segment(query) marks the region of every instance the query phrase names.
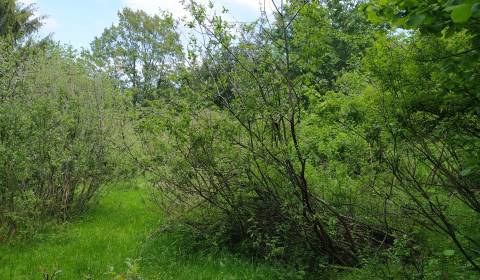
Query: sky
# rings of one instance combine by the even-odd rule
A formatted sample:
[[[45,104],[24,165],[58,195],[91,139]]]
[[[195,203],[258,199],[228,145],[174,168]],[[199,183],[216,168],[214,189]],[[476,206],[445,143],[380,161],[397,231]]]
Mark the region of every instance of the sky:
[[[182,7],[180,0],[19,0],[27,4],[33,3],[36,5],[38,14],[47,16],[40,33],[42,36],[52,34],[54,39],[73,46],[78,49],[88,47],[90,43],[96,36],[100,36],[104,29],[117,22],[117,12],[125,7],[144,10],[149,13],[157,13],[160,9],[170,11],[174,16],[178,18],[186,14]],[[260,13],[260,0],[215,0],[215,5],[220,7],[223,6],[227,8],[232,18],[238,21],[253,21]]]

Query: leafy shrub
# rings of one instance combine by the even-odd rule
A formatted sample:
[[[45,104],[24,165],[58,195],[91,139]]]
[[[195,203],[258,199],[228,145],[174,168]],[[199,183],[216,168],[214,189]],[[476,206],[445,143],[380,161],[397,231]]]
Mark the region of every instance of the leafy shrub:
[[[2,67],[3,74],[0,79],[0,174],[0,221],[1,227],[0,238],[5,239],[20,233],[34,232],[44,218],[53,218],[63,220],[83,210],[88,202],[100,187],[109,177],[114,167],[111,161],[110,137],[114,118],[113,109],[116,102],[108,82],[100,76],[95,77],[89,74],[88,69],[74,59],[74,54],[52,44],[44,48],[26,47],[18,50],[3,44],[0,60],[6,62]]]

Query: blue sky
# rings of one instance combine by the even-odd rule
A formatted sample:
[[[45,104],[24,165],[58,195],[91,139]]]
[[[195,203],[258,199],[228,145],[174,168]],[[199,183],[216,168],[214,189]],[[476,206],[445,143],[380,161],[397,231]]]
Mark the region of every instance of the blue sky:
[[[75,48],[88,47],[95,36],[99,36],[105,28],[110,26],[117,21],[117,12],[124,7],[130,7],[134,9],[142,9],[150,13],[154,13],[161,9],[171,11],[175,17],[180,17],[185,15],[179,0],[19,0],[25,3],[35,3],[38,9],[38,14],[48,16],[41,31],[42,35],[53,33],[53,38],[62,42],[73,45]],[[259,14],[260,0],[216,0],[215,5],[220,6],[224,6],[229,10],[231,15],[235,20],[246,21],[253,20]]]

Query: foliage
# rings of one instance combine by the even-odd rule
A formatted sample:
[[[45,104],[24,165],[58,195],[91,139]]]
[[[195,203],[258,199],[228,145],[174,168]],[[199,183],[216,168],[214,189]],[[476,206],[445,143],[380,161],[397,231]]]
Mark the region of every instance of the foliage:
[[[127,8],[118,13],[120,23],[104,30],[102,35],[94,40],[91,44],[91,62],[102,71],[107,73],[119,83],[121,88],[129,88],[133,97],[134,104],[142,104],[149,100],[155,99],[161,96],[168,96],[168,88],[174,86],[170,78],[181,55],[181,49],[179,41],[179,35],[176,30],[176,23],[171,14],[165,13],[161,15],[149,16],[145,11],[134,11]]]
[[[316,177],[310,176],[313,169],[310,159],[313,152],[304,145],[303,129],[309,103],[326,88],[334,88],[334,79],[350,67],[355,58],[349,55],[349,48],[365,49],[370,41],[361,35],[364,30],[347,27],[342,31],[328,33],[333,29],[328,22],[341,26],[349,26],[340,15],[331,14],[318,2],[280,7],[275,23],[265,18],[255,25],[244,25],[236,29],[240,34],[234,34],[232,25],[215,15],[209,16],[204,7],[191,3],[190,8],[196,21],[193,25],[204,32],[203,46],[194,38],[191,50],[198,57],[204,56],[207,63],[194,70],[179,92],[181,96],[172,115],[162,121],[154,116],[146,122],[154,134],[165,127],[167,134],[152,151],[155,155],[150,163],[159,179],[156,183],[163,195],[172,199],[175,212],[194,212],[198,215],[183,215],[200,234],[218,244],[226,244],[264,257],[291,260],[327,261],[343,265],[354,265],[358,260],[359,250],[367,249],[378,242],[372,235],[384,235],[381,228],[361,223],[353,211],[335,206],[336,202],[324,199],[335,189],[321,186]],[[307,38],[301,36],[318,26],[317,18],[326,17],[325,28],[316,34],[314,45],[306,44]],[[308,57],[319,54],[326,49],[325,63],[309,63]],[[160,114],[168,116],[168,103],[159,105]],[[349,36],[360,38],[354,44],[347,43]],[[349,8],[357,14],[354,7]]]
[[[6,62],[1,80],[0,109],[1,122],[0,127],[0,163],[2,167],[0,171],[0,202],[1,240],[24,232],[27,236],[32,230],[24,231],[25,227],[38,227],[44,218],[51,217],[64,221],[72,214],[83,210],[100,186],[108,179],[114,164],[110,159],[110,146],[109,141],[115,118],[113,110],[116,102],[112,94],[112,88],[102,76],[91,77],[84,66],[76,62],[68,51],[51,44],[45,50],[24,48],[18,51],[5,46],[0,58]]]
[[[0,37],[5,39],[13,45],[17,45],[20,44],[38,29],[42,24],[41,22],[44,17],[35,17],[35,6],[32,4],[26,6],[15,0],[0,0]]]
[[[423,1],[401,0],[374,0],[371,5],[366,7],[367,14],[370,19],[378,22],[387,21],[394,25],[402,28],[411,29],[419,28],[422,32],[435,33],[439,33],[445,29],[449,32],[460,31],[463,29],[471,30],[475,35],[479,31],[480,1],[476,0],[429,0]]]
[[[387,24],[402,26],[388,17],[375,14],[378,25],[369,24],[362,15],[362,7],[380,13],[380,1],[367,6],[351,1],[311,1],[277,6],[273,17],[264,16],[255,23],[239,25],[225,21],[221,16],[194,2],[187,5],[195,20],[189,24],[202,34],[201,38],[193,37],[189,49],[189,68],[181,74],[176,98],[152,104],[141,126],[147,140],[150,159],[146,161],[166,208],[177,218],[171,222],[187,225],[206,243],[269,258],[306,264],[309,270],[319,270],[318,263],[343,267],[360,266],[372,261],[386,262],[399,270],[384,272],[392,277],[430,277],[435,263],[432,239],[450,245],[439,252],[453,252],[467,261],[444,275],[477,270],[478,232],[467,226],[476,220],[477,204],[476,176],[478,118],[477,77],[478,60],[474,18],[469,26],[455,22],[448,36],[438,36],[447,29],[444,24],[440,31],[417,25],[421,32],[386,32]],[[406,246],[403,256],[388,253]],[[389,2],[397,10],[405,9],[402,5]],[[426,248],[433,248],[424,255],[417,253]],[[422,6],[426,14],[431,9]]]
[[[168,213],[160,234],[164,238],[174,235],[188,236],[186,243],[178,240],[182,256],[203,252],[223,254],[225,248],[243,255],[297,267],[292,274],[281,275],[286,278],[326,277],[352,279],[474,279],[480,271],[480,189],[480,175],[479,0],[433,0],[423,1],[389,0],[354,1],[326,0],[322,1],[272,1],[272,13],[266,11],[253,23],[241,23],[225,20],[227,11],[217,12],[212,2],[204,6],[195,1],[183,1],[191,16],[184,22],[193,33],[183,55],[178,24],[168,12],[156,15],[125,9],[119,13],[119,23],[105,30],[83,54],[51,44],[12,44],[12,35],[27,41],[30,33],[11,29],[3,35],[0,58],[0,167],[0,220],[3,232],[13,235],[34,233],[48,216],[63,220],[82,208],[103,182],[138,175],[140,170],[153,186],[152,197]],[[131,279],[142,273],[145,264],[165,261],[158,256],[166,244],[154,241],[144,246],[153,258],[130,263]],[[33,19],[29,9],[22,21],[11,4],[6,17],[26,25]],[[156,275],[169,278],[176,268],[169,266],[170,271]]]

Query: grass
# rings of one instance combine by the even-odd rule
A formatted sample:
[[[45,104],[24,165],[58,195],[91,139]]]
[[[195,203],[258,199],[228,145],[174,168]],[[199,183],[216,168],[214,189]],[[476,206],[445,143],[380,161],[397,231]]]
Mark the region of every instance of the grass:
[[[113,279],[107,273],[111,267],[118,272],[125,272],[127,268],[125,262],[127,258],[139,260],[140,272],[145,279],[270,279],[291,278],[295,275],[280,267],[243,259],[229,253],[212,253],[188,251],[185,241],[173,234],[164,234],[152,235],[155,229],[159,227],[162,219],[162,213],[149,201],[147,191],[142,187],[117,185],[109,187],[95,204],[81,217],[70,223],[53,227],[38,240],[0,246],[0,279],[42,279],[44,271],[51,275],[57,270],[56,279]]]

